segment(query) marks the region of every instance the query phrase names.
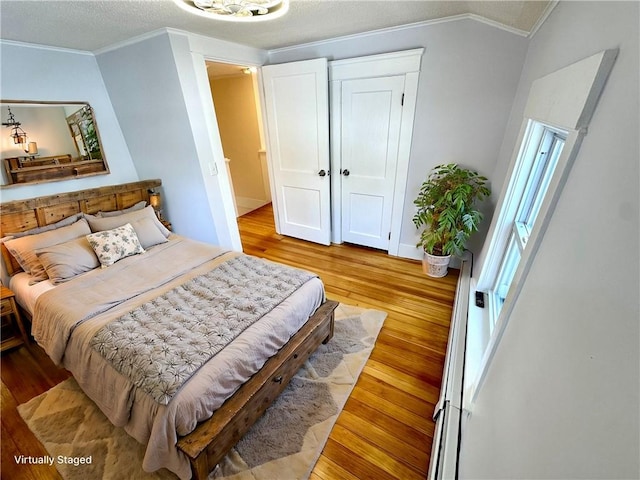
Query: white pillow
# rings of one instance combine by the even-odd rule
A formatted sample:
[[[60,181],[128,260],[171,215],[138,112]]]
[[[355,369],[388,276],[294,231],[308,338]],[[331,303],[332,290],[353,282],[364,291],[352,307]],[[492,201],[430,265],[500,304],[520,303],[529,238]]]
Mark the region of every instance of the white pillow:
[[[120,227],[87,235],[86,237],[97,256],[103,268],[112,265],[120,259],[133,255],[146,252],[141,245],[134,229],[130,223],[128,223]]]

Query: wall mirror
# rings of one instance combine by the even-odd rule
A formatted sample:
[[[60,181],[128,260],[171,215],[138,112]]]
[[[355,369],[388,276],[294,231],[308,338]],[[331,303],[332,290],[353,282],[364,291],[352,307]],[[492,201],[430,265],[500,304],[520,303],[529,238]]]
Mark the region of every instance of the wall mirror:
[[[2,161],[2,187],[57,181],[109,173],[93,111],[89,104],[81,102],[34,102],[1,100],[0,105],[0,116],[3,126],[0,132],[0,154]]]

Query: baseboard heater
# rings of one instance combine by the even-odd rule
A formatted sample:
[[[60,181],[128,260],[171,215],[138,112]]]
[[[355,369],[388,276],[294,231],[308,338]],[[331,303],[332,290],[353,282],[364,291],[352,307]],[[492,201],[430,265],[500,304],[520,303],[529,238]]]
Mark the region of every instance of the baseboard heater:
[[[458,460],[460,441],[460,433],[462,406],[462,399],[467,322],[468,313],[471,263],[463,260],[461,267],[455,297],[444,368],[442,385],[439,400],[436,405],[433,417],[436,423],[433,440],[429,470],[427,476],[428,480],[454,480],[458,478]]]

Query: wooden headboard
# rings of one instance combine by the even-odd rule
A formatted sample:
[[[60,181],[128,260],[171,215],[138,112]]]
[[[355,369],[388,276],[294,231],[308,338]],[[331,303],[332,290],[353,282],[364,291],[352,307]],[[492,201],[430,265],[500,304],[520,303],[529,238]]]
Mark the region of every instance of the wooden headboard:
[[[34,228],[51,224],[81,212],[91,214],[101,211],[108,211],[125,209],[142,200],[149,202],[149,190],[161,186],[161,180],[155,179],[117,185],[107,186],[84,190],[0,203],[0,238],[10,233],[27,231]],[[2,244],[2,257],[9,275],[21,270],[20,266]]]

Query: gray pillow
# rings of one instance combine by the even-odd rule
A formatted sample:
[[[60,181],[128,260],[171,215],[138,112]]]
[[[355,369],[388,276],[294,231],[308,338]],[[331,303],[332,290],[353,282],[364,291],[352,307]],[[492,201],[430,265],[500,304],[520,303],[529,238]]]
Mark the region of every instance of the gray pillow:
[[[148,218],[152,220],[156,228],[163,234],[165,238],[170,235],[170,231],[166,229],[158,219],[152,206],[148,206],[141,210],[134,211],[120,215],[111,217],[99,217],[91,215],[85,215],[92,232],[96,232],[110,230],[140,220],[144,218]]]
[[[147,205],[145,200],[139,202],[128,208],[122,210],[108,211],[101,211],[96,214],[96,216],[101,217],[112,217],[139,210],[142,210]]]
[[[48,278],[44,267],[37,256],[36,251],[50,246],[59,244],[85,235],[91,232],[86,220],[81,219],[74,223],[74,224],[41,233],[8,240],[3,243],[25,271],[33,277],[32,282],[44,280]]]
[[[48,225],[21,232],[9,233],[6,234],[7,237],[19,238],[25,236],[37,234],[71,225],[83,217],[84,213],[79,213],[63,219],[55,223]]]
[[[156,226],[153,220],[149,218],[142,218],[131,223],[143,248],[146,249],[158,244],[167,242],[169,240],[160,231]]]
[[[85,236],[83,236],[63,243],[36,250],[37,257],[44,267],[49,278],[53,284],[58,284],[69,280],[78,275],[94,269],[100,266],[100,262]]]

